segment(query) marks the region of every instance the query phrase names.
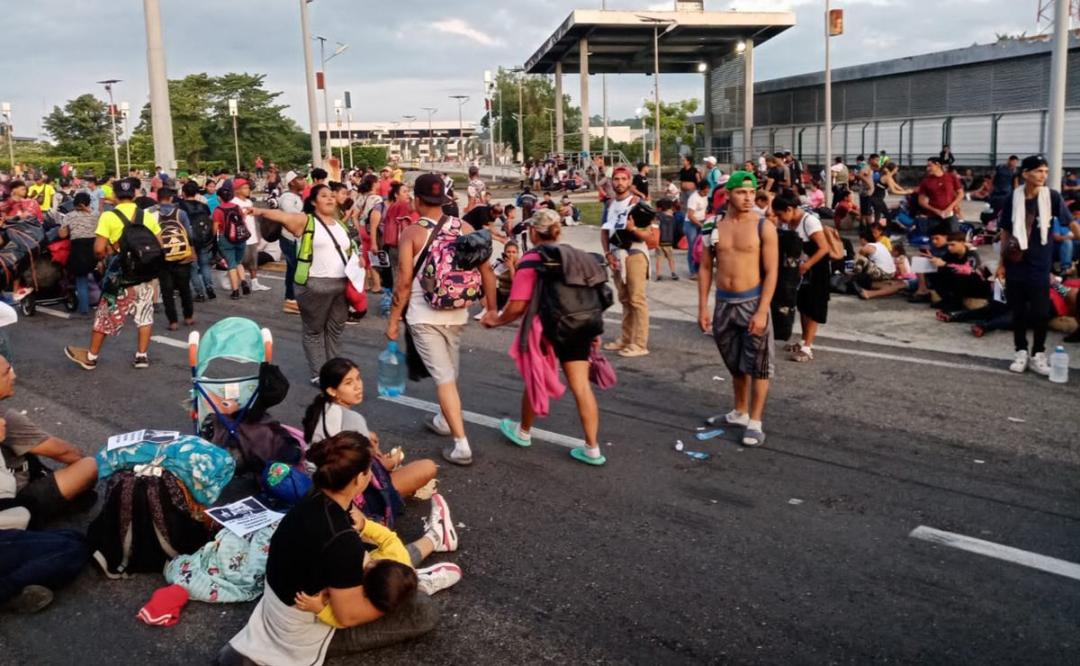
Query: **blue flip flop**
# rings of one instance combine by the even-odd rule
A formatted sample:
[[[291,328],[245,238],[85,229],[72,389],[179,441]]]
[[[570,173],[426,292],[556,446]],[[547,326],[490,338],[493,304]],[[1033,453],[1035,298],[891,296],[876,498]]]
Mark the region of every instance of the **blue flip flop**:
[[[526,448],[531,446],[531,439],[523,439],[518,435],[519,425],[510,419],[502,419],[499,425],[500,430],[504,437],[512,443],[519,447]]]
[[[594,466],[600,466],[606,463],[606,458],[602,455],[595,458],[589,456],[586,452],[585,447],[577,447],[570,450],[570,455],[577,460],[583,463]]]

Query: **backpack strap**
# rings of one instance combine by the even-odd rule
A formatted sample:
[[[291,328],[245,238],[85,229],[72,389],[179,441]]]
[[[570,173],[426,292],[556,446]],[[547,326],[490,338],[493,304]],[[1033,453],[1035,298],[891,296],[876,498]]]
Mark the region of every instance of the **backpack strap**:
[[[313,215],[323,227],[326,232],[329,236],[344,265],[348,267],[348,259],[344,253],[340,245],[334,236],[329,227],[318,215]]]
[[[429,236],[417,260],[414,265],[414,272],[422,267],[428,256],[432,245],[437,236],[442,230],[451,220],[450,216],[443,215],[438,223],[434,227]],[[425,221],[421,219],[421,224]]]

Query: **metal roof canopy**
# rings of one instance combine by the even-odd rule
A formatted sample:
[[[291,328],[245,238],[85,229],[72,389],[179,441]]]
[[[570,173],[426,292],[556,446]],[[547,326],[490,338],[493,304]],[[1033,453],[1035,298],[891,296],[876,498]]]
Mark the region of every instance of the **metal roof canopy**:
[[[699,73],[698,66],[703,63],[711,63],[732,52],[737,42],[748,39],[759,45],[795,25],[795,15],[790,12],[615,11],[607,10],[575,10],[544,43],[525,64],[525,72],[532,74],[553,74],[557,62],[562,61],[563,73],[580,73],[579,43],[583,37],[588,39],[589,74],[620,73],[652,74],[654,70],[653,29],[659,25],[662,33],[670,24],[675,26],[660,38],[660,73]]]

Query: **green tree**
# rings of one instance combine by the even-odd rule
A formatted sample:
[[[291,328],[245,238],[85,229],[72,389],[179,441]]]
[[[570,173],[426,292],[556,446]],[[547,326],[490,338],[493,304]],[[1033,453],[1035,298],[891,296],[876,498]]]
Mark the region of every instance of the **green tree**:
[[[55,107],[52,112],[43,118],[43,127],[56,143],[58,152],[86,159],[105,160],[111,156],[112,136],[112,127],[106,104],[90,94],[85,94],[67,102],[63,108]]]
[[[697,110],[698,104],[696,98],[670,103],[660,102],[660,129],[662,161],[668,162],[678,159],[679,144],[693,144],[693,131],[689,123],[689,118]],[[652,100],[645,103],[647,114],[647,126],[650,131],[654,131],[655,123],[655,104]],[[649,149],[654,149],[650,144]]]
[[[517,116],[524,109],[524,121],[522,125],[526,159],[538,158],[552,151],[552,137],[553,113],[544,109],[554,109],[555,93],[553,78],[545,76],[528,76],[500,68],[496,78],[496,95],[492,111],[481,120],[484,127],[490,127],[492,122],[497,123],[500,139],[512,146],[515,153],[519,151]],[[562,102],[564,117],[564,134],[567,150],[570,150],[570,139],[575,136],[580,145],[579,130],[581,122],[580,109],[571,105],[569,96],[564,94]],[[500,96],[502,100],[503,117],[498,116]],[[519,109],[519,82],[521,86],[521,105]]]

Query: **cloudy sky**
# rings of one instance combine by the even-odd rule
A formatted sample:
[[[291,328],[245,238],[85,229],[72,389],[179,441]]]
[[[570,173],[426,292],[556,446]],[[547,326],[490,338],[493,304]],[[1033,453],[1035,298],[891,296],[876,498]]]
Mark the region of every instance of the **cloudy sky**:
[[[482,70],[521,65],[575,8],[599,8],[601,0],[402,0],[386,3],[363,0],[316,0],[310,7],[313,32],[351,47],[327,66],[331,93],[352,90],[355,120],[395,121],[405,114],[424,115],[420,107],[437,106],[436,118],[456,118],[455,103],[446,96],[465,93],[473,98],[464,108],[467,119],[481,116]],[[117,101],[128,100],[136,109],[147,100],[144,18],[139,0],[37,0],[4,7],[10,48],[0,85],[0,100],[12,102],[17,136],[38,136],[40,118],[56,105],[84,93],[105,94],[95,81],[111,78],[124,80],[117,87]],[[161,0],[169,76],[175,79],[191,73],[266,72],[270,89],[283,91],[291,116],[306,127],[303,59],[297,0]],[[838,67],[994,41],[996,33],[1033,32],[1038,0],[833,0],[846,10],[846,34],[833,40],[833,64]],[[706,0],[706,9],[791,10],[797,13],[797,26],[763,46],[756,54],[758,81],[821,69],[823,56],[822,29],[824,0]],[[630,117],[652,88],[648,76],[609,76],[609,115],[614,118]],[[694,74],[665,76],[661,86],[667,100],[702,96],[702,79]],[[610,9],[668,9],[673,3],[656,0],[608,0]],[[564,88],[575,98],[579,86],[576,75],[567,75]],[[592,96],[595,112],[599,112],[599,79],[595,79]]]

